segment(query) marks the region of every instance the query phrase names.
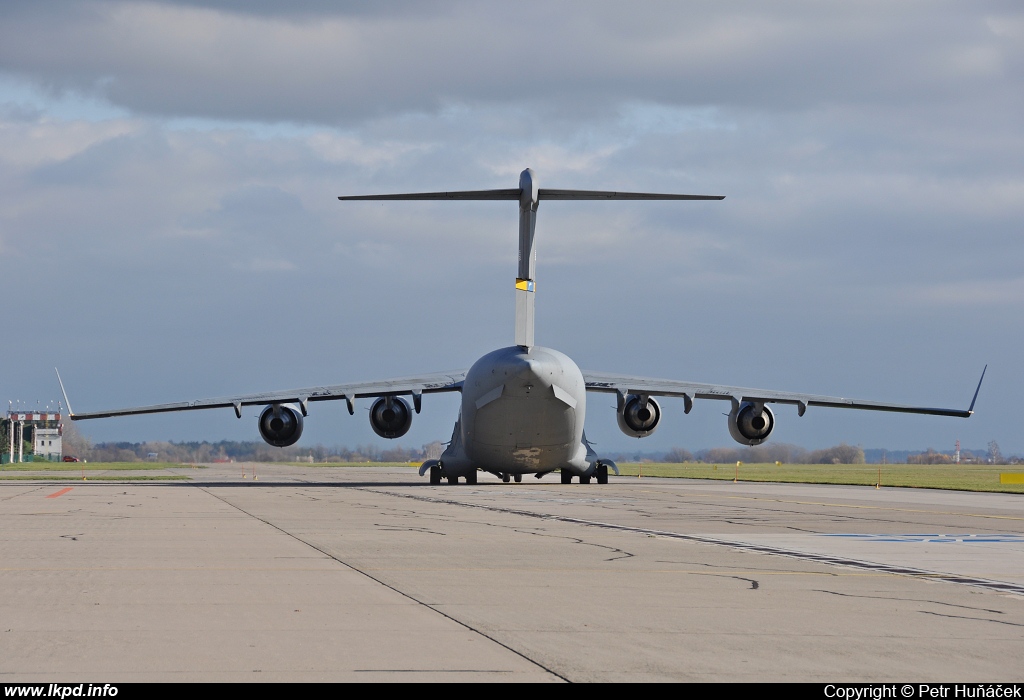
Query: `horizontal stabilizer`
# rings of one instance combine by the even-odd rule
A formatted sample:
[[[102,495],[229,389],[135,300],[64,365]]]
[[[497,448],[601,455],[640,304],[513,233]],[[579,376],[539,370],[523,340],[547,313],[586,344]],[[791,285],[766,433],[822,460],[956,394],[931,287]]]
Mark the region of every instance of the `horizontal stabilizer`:
[[[548,189],[540,188],[538,192],[538,199],[561,200],[723,200],[725,196],[703,195],[626,192],[555,189]]]
[[[339,196],[338,200],[361,200],[365,201],[402,200],[519,200],[521,189],[500,189],[496,190],[462,191],[448,192],[417,193],[374,195]]]
[[[538,193],[538,200],[712,200],[723,200],[725,196],[602,191],[554,189],[539,188]],[[370,195],[338,196],[338,200],[349,201],[456,200],[519,200],[522,193],[522,189],[501,189],[492,190]]]
[[[535,273],[536,253],[534,242],[537,209],[541,200],[580,200],[601,201],[624,200],[722,200],[725,196],[636,192],[628,192],[538,188],[531,169],[527,168],[520,175],[519,188],[509,189],[338,196],[341,201],[458,200],[518,200],[520,213],[518,270],[515,295],[516,313],[515,342],[518,347],[529,348],[534,345],[535,291]]]

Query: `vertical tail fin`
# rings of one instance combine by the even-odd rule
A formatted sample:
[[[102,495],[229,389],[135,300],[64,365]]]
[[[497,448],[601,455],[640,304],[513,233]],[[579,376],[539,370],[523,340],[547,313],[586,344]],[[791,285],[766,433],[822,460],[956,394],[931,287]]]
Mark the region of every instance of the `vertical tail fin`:
[[[534,180],[533,171],[528,168],[521,172],[518,189],[483,190],[397,194],[340,196],[339,200],[381,201],[396,200],[519,200],[520,208],[518,273],[516,281],[516,311],[515,344],[526,348],[534,346],[535,274],[536,261],[535,240],[536,215],[539,199],[565,200],[721,200],[724,196],[557,189],[539,189]]]
[[[535,282],[536,254],[534,244],[535,238],[536,214],[538,203],[538,189],[533,179],[533,171],[528,168],[521,173],[520,182],[519,257],[516,284],[516,305],[515,344],[528,349],[534,345],[535,305]]]

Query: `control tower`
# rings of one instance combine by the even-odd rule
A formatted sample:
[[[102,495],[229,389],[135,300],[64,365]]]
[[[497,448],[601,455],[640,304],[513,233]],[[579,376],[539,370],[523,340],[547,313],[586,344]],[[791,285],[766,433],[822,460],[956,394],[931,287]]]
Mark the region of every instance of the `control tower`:
[[[62,457],[62,417],[60,412],[31,412],[11,409],[0,421],[0,437],[6,449],[0,455],[0,463],[6,463],[43,460],[50,461],[60,461]],[[25,442],[31,442],[31,454],[25,455]]]

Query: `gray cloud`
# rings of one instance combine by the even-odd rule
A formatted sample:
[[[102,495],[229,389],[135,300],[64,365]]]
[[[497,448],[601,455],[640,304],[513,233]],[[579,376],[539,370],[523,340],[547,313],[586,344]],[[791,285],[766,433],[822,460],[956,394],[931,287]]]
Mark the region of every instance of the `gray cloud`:
[[[434,112],[447,106],[483,102],[507,105],[525,101],[545,112],[576,119],[631,99],[682,105],[726,105],[788,110],[815,106],[900,101],[943,102],[953,94],[970,101],[991,99],[994,86],[1005,85],[1021,67],[1020,14],[1003,5],[903,4],[896,10],[888,3],[739,5],[658,3],[637,7],[611,3],[516,4],[434,3],[409,14],[396,7],[384,13],[317,12],[317,5],[296,8],[295,14],[239,12],[235,3],[204,7],[196,4],[89,2],[68,13],[50,4],[10,14],[0,29],[0,69],[34,79],[56,91],[73,90],[100,95],[123,107],[145,114],[347,125],[396,111]]]
[[[0,29],[0,71],[36,87],[37,98],[0,96],[0,281],[19,305],[19,337],[40,348],[4,378],[6,398],[45,398],[56,362],[82,408],[97,408],[456,368],[511,340],[516,209],[501,203],[341,204],[339,193],[513,186],[522,167],[534,166],[543,185],[722,193],[726,201],[706,204],[544,203],[540,210],[538,337],[594,369],[901,401],[959,405],[966,402],[982,364],[993,363],[976,417],[966,422],[820,412],[780,416],[779,439],[820,447],[843,440],[896,447],[1002,444],[1004,451],[1024,451],[1012,417],[1024,383],[1016,373],[1024,298],[1024,160],[1020,12],[1010,4],[761,4],[542,5],[420,4],[378,12],[308,3],[291,12],[274,5],[131,3],[5,4]],[[664,429],[639,445],[618,435],[610,409],[595,398],[587,435],[612,448],[724,445],[724,419],[711,407],[668,410]],[[97,438],[255,438],[254,425],[227,413],[103,422],[83,426]],[[366,420],[326,407],[310,418],[310,441],[373,442]],[[417,421],[408,444],[449,436],[455,409],[439,399]],[[58,95],[108,100],[123,110],[54,116]],[[61,308],[59,324],[36,328],[32,310]]]

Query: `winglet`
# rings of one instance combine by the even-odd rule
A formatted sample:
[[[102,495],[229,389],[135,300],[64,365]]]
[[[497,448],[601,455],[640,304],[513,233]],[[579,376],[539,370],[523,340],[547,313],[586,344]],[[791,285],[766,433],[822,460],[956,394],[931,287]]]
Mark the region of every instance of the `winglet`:
[[[55,370],[58,380],[68,412],[69,417],[73,419],[74,413],[72,409],[65,389],[58,371],[55,366]]]
[[[973,414],[973,411],[978,394],[987,369],[987,363],[984,368],[973,398],[972,399],[970,406],[968,410],[968,414]]]

